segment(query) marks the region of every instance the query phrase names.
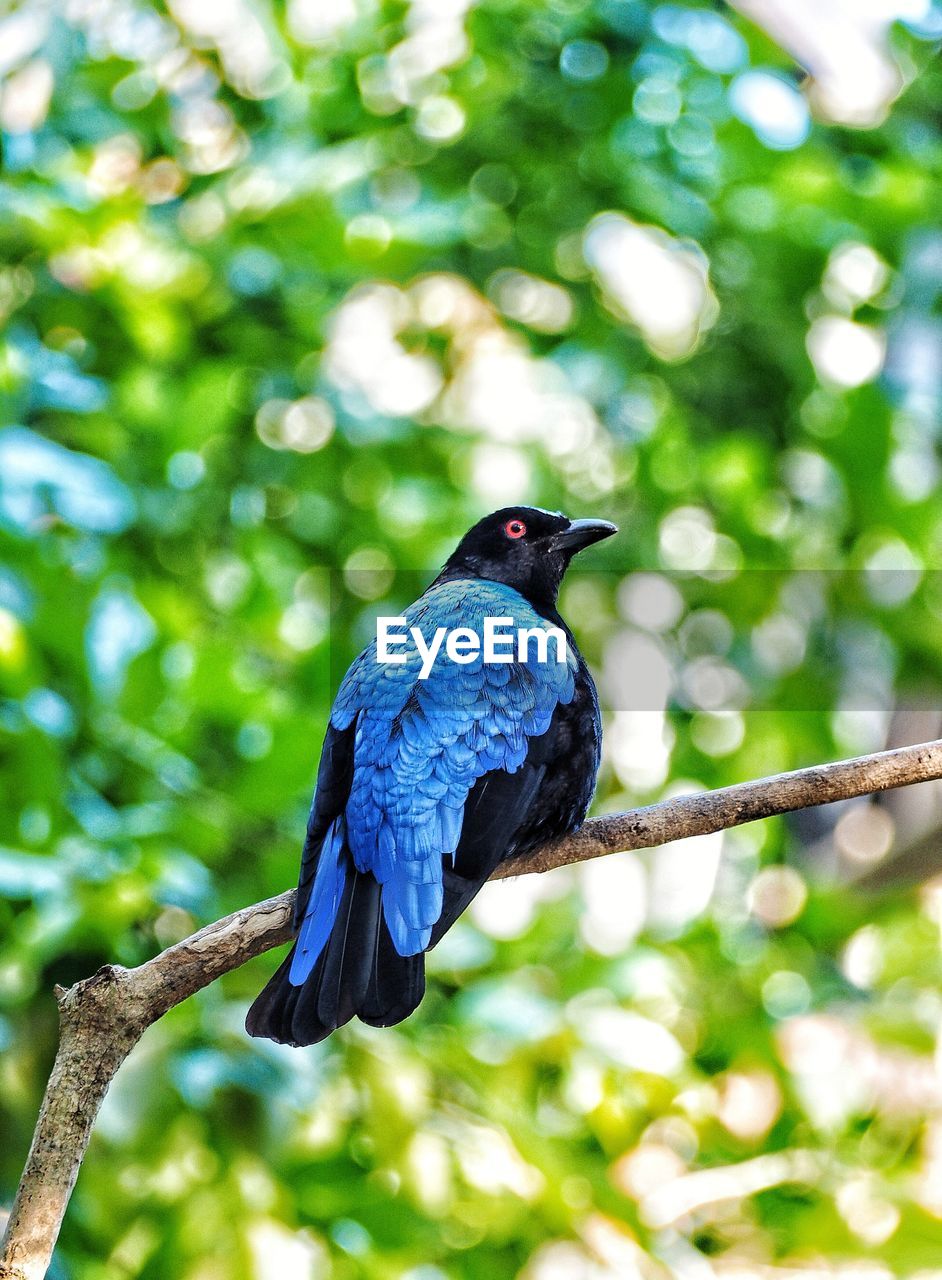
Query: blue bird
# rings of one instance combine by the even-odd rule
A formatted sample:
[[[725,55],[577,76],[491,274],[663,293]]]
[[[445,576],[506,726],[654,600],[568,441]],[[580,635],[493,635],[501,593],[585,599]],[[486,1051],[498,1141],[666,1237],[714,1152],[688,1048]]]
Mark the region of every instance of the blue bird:
[[[424,953],[438,942],[501,862],[580,826],[592,797],[600,758],[601,725],[594,681],[557,609],[558,588],[574,554],[618,530],[605,520],[575,520],[534,508],[513,507],[491,514],[470,529],[431,586],[406,610],[395,648],[373,641],[353,662],[338,691],[324,742],[301,862],[292,951],[251,1007],[245,1024],[249,1034],[299,1046],[318,1042],[354,1016],[375,1027],[397,1024],[415,1010],[425,991]],[[488,619],[499,620],[500,644],[474,646],[474,638],[487,637]],[[446,638],[430,663],[426,660],[434,636]]]

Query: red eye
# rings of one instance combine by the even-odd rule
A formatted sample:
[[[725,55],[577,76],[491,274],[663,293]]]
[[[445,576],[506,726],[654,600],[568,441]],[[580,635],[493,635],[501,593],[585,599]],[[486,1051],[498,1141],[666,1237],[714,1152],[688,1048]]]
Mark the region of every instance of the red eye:
[[[507,537],[513,539],[520,539],[527,533],[526,526],[522,521],[516,519],[512,519],[505,524],[504,531]]]

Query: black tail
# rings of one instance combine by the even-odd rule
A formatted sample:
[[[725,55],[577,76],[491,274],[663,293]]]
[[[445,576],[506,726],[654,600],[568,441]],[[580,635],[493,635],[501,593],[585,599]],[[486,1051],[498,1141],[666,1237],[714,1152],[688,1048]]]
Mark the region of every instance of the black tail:
[[[404,958],[396,952],[381,912],[381,887],[371,874],[358,872],[350,862],[335,923],[323,952],[302,986],[293,986],[288,979],[294,948],[255,1001],[247,1014],[246,1029],[250,1035],[297,1046],[315,1044],[355,1016],[373,1026],[390,1026],[403,1020],[418,1006],[425,992],[424,954]]]

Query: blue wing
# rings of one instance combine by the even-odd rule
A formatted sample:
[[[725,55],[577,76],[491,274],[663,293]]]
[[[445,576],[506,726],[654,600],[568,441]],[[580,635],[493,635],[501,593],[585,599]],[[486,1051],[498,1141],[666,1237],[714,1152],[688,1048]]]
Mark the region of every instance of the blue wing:
[[[461,666],[440,653],[427,679],[419,679],[421,659],[411,644],[404,664],[379,663],[374,642],[355,661],[341,685],[331,716],[331,733],[353,736],[352,776],[345,806],[325,828],[291,974],[292,983],[304,980],[324,946],[344,891],[344,849],[348,847],[358,872],[370,872],[382,887],[382,910],[394,947],[401,957],[425,951],[443,907],[443,866],[458,850],[467,799],[477,779],[496,769],[512,775],[526,762],[530,740],[546,733],[557,707],[574,697],[576,662],[571,646],[565,662],[545,661],[484,662],[481,656]],[[498,583],[464,579],[434,586],[406,611],[406,627],[419,626],[428,641],[438,627],[469,627],[482,634],[485,617],[512,617],[514,629],[550,626],[517,591]]]

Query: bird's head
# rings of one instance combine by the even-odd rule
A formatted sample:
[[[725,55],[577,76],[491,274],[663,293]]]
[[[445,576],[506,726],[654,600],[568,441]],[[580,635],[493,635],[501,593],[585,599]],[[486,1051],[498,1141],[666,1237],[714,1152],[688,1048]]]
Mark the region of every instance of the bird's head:
[[[555,606],[559,586],[573,556],[590,545],[616,533],[618,528],[608,521],[593,519],[571,520],[566,516],[536,508],[520,506],[505,508],[485,517],[469,530],[445,565],[441,580],[463,577],[474,577],[501,582],[514,588],[535,604]]]

